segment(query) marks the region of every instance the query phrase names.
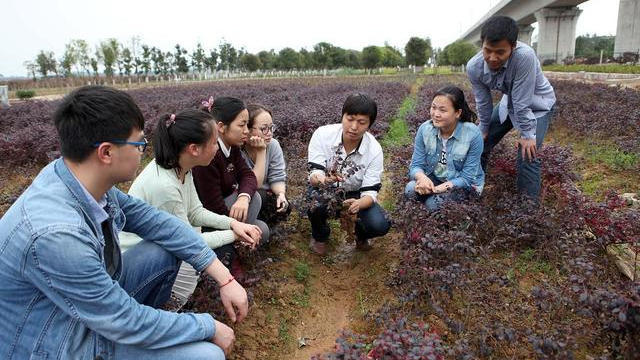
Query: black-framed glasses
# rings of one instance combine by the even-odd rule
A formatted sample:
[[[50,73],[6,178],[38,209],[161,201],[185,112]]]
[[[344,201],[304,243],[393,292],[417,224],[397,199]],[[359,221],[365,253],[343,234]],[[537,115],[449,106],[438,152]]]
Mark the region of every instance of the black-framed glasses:
[[[275,124],[274,124],[270,126],[264,126],[257,128],[254,127],[254,129],[257,129],[262,132],[262,134],[266,135],[270,132],[273,134],[276,130],[277,128]]]
[[[122,140],[113,140],[109,141],[97,142],[92,145],[94,147],[99,147],[101,143],[108,142],[115,144],[132,145],[136,146],[138,150],[143,154],[146,150],[148,143],[147,139],[143,137],[143,141],[133,142]]]

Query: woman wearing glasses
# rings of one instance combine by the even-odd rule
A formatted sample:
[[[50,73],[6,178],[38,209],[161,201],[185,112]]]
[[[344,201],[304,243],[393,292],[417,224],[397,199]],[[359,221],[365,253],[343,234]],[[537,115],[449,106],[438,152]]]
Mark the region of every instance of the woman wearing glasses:
[[[289,203],[286,197],[286,165],[282,149],[278,141],[273,137],[276,127],[273,122],[272,113],[266,106],[259,104],[249,104],[247,108],[249,116],[248,125],[250,136],[249,140],[245,142],[242,151],[242,155],[248,165],[252,168],[257,180],[258,190],[262,198],[262,206],[258,217],[268,223],[272,223],[281,220],[290,213]]]
[[[260,240],[261,231],[257,226],[246,224],[232,218],[209,211],[203,207],[197,195],[191,170],[196,166],[208,165],[218,150],[218,132],[211,114],[196,109],[182,110],[176,114],[168,114],[161,118],[156,128],[153,142],[155,158],[150,162],[135,180],[129,190],[129,195],[138,198],[155,207],[171,214],[194,227],[206,227],[218,230],[204,233],[201,235],[210,248],[215,249],[237,242],[254,249]],[[198,275],[191,265],[183,261],[172,290],[176,308],[182,307],[194,291],[197,283]],[[124,252],[143,239],[134,234],[122,232],[120,236],[121,246]],[[134,143],[142,151],[146,146],[146,142]]]

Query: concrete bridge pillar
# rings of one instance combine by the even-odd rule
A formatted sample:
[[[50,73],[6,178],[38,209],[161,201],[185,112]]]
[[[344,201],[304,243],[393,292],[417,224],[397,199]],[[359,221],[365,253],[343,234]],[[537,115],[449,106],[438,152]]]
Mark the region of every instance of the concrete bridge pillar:
[[[619,5],[618,21],[614,49],[614,56],[622,56],[624,52],[637,53],[640,51],[640,0],[620,0]]]
[[[577,20],[582,11],[577,7],[558,7],[556,8],[543,8],[535,12],[534,14],[538,23],[538,39],[537,52],[538,56],[543,63],[547,60],[552,60],[557,63],[567,58],[573,58],[575,54],[575,37]]]
[[[532,42],[532,35],[534,28],[530,25],[519,25],[519,29],[518,40],[530,46],[532,45],[531,40]]]

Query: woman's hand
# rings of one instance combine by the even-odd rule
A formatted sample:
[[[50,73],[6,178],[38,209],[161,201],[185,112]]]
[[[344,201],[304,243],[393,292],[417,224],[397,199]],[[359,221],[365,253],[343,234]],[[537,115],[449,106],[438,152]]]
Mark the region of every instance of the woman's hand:
[[[424,174],[417,174],[416,177],[416,181],[415,192],[420,195],[427,195],[433,193],[435,187],[432,181],[429,177]]]
[[[229,210],[229,216],[241,222],[246,222],[249,206],[249,202],[250,200],[248,196],[239,196]]]
[[[262,150],[266,149],[267,145],[262,137],[258,136],[251,136],[248,140],[248,142],[249,146]]]
[[[452,189],[453,188],[453,184],[451,182],[447,181],[447,182],[441,184],[437,186],[433,189],[433,193],[443,193],[448,191]]]
[[[249,246],[253,250],[258,245],[261,238],[262,232],[258,226],[244,223],[233,219],[230,226],[234,233],[235,239],[240,241],[243,244]]]
[[[276,199],[276,208],[278,209],[275,211],[280,213],[286,211],[289,205],[284,192],[280,192],[282,193],[279,193]]]

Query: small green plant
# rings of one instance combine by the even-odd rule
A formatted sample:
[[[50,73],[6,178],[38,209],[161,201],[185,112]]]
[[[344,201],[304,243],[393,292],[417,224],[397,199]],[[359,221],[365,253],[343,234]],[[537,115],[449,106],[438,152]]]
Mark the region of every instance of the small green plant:
[[[595,163],[602,163],[613,170],[630,170],[636,167],[639,161],[640,155],[625,152],[613,147],[605,146],[595,146],[587,149],[587,155],[590,160]]]
[[[17,90],[16,93],[16,97],[17,97],[22,100],[33,98],[36,94],[35,90]]]
[[[289,333],[289,326],[286,319],[281,319],[279,324],[278,333],[278,338],[284,343],[289,343],[291,340],[291,336]]]
[[[307,283],[311,272],[310,267],[307,263],[302,262],[298,261],[294,266],[294,275],[296,280],[300,283]]]
[[[291,301],[294,305],[302,307],[309,307],[310,303],[310,298],[309,293],[307,287],[305,287],[302,293],[295,293]]]

